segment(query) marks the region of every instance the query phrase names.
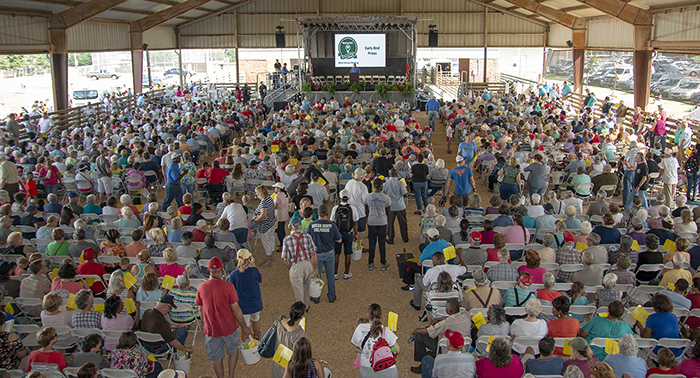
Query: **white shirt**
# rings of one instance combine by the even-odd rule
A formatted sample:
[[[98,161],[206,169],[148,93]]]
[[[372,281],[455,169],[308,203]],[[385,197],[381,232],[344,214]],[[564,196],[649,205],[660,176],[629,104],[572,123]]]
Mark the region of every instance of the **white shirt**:
[[[535,338],[540,339],[545,337],[548,332],[548,328],[547,324],[544,320],[540,319],[534,322],[529,322],[522,319],[517,319],[512,324],[510,328],[510,334],[518,337]],[[525,353],[526,347],[518,344],[514,344],[512,349],[520,354]],[[535,354],[539,354],[539,346],[533,346]]]
[[[219,219],[224,218],[228,219],[230,224],[229,230],[241,229],[242,228],[248,229],[247,215],[241,204],[233,203],[225,207]]]
[[[580,198],[570,198],[568,199],[562,200],[562,210],[565,211],[565,209],[569,206],[573,206],[577,209],[576,215],[581,215],[582,214],[583,202]],[[555,211],[556,213],[556,208]]]
[[[352,337],[351,342],[354,345],[362,349],[360,360],[361,367],[371,367],[370,362],[370,358],[374,344],[378,338],[368,337],[363,349],[362,343],[370,330],[372,324],[368,323],[362,323],[357,326]],[[393,346],[398,340],[397,336],[389,329],[383,326],[382,327],[383,331],[381,336],[385,339],[390,346]],[[396,364],[389,369],[397,369]]]
[[[357,206],[350,204],[352,211],[353,218],[353,222],[357,222],[361,217],[359,215],[359,210]],[[336,220],[336,213],[339,205],[337,205],[333,207],[329,220],[333,222],[337,221]],[[348,204],[348,202],[341,202],[341,206],[342,205]]]
[[[359,218],[362,218],[366,216],[365,207],[365,197],[369,194],[366,186],[361,182],[353,179],[349,181],[346,185],[345,189],[349,190],[349,198],[348,203],[355,206],[359,211]]]
[[[429,269],[425,274],[423,278],[423,282],[424,286],[429,288],[431,284],[436,283],[439,274],[444,271],[448,272],[452,278],[452,280],[456,282],[458,277],[466,272],[466,268],[460,265],[442,264]]]
[[[528,216],[535,218],[536,218],[545,214],[544,207],[540,205],[530,205],[532,206],[528,206]]]
[[[677,159],[673,157],[668,157],[663,159],[659,165],[659,169],[664,169],[661,179],[662,183],[667,184],[673,185],[678,183],[678,171],[679,165]]]
[[[51,127],[53,127],[54,121],[50,118],[44,118],[42,117],[38,122],[40,129],[40,133],[44,133],[48,132]]]

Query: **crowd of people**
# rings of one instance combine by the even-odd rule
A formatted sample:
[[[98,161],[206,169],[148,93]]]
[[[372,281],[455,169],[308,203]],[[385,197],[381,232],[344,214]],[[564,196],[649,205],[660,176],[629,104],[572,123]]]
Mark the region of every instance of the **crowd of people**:
[[[695,200],[700,159],[689,125],[679,122],[673,148],[666,146],[666,112],[647,115],[635,109],[630,126],[623,123],[629,110],[622,104],[601,110],[591,95],[578,110],[568,98],[567,86],[552,90],[546,85],[523,93],[485,93],[453,103],[427,102],[428,125],[420,125],[408,102],[396,103],[324,100],[313,103],[307,98],[280,111],[234,98],[215,102],[148,102],[91,118],[86,126],[69,129],[35,126],[30,117],[9,115],[0,162],[0,241],[7,245],[0,268],[0,286],[5,297],[40,300],[28,306],[17,300],[4,308],[5,319],[42,324],[36,333],[37,347],[29,352],[15,332],[0,332],[0,368],[31,371],[51,368],[63,370],[70,364],[91,378],[101,368],[133,369],[139,377],[156,377],[171,373],[145,356],[172,352],[201,353],[186,344],[195,322],[202,321],[206,355],[218,377],[235,374],[240,340],[256,339],[292,351],[285,363],[271,362],[271,377],[322,376],[326,366],[312,350],[302,322],[311,305],[323,299],[312,289],[324,271],[327,302],[336,302],[341,259],[343,281],[352,280],[351,264],[367,252],[366,268],[380,271],[390,269],[387,246],[401,243],[419,258],[405,255],[397,261],[405,291],[412,291],[409,303],[430,326],[412,331],[415,365],[410,370],[425,377],[555,375],[604,378],[626,374],[640,378],[652,373],[700,376],[699,318],[676,319],[675,309],[700,309],[700,247],[696,246],[699,211],[688,204]],[[398,377],[399,338],[378,303],[372,303],[350,338],[361,377]],[[287,317],[281,317],[267,333],[261,323],[263,268],[276,264],[277,257],[287,266],[294,300]],[[648,369],[637,342],[635,338],[688,340],[686,347],[653,349],[654,368]],[[445,126],[449,152],[453,139],[457,147],[452,169],[433,150],[433,132]],[[409,235],[408,200],[414,196],[421,234]],[[620,353],[612,353],[594,342],[600,338],[615,338]],[[653,309],[646,319],[629,319],[637,304]],[[145,343],[134,331],[160,334],[162,341]],[[103,330],[77,339],[64,329]],[[571,311],[589,303],[599,309],[586,314]],[[494,193],[485,207],[486,189],[477,194],[477,181]],[[261,252],[251,252],[254,239],[262,244]],[[253,255],[266,256],[259,268]],[[654,290],[635,290],[641,284]]]

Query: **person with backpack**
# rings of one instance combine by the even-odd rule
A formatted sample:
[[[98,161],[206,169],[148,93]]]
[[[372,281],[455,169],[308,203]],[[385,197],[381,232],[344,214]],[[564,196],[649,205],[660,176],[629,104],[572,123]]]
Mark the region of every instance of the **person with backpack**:
[[[351,341],[358,356],[360,364],[360,378],[399,378],[398,369],[396,363],[395,355],[401,351],[398,342],[398,338],[394,332],[382,325],[381,320],[382,310],[380,305],[373,303],[369,307],[367,318],[360,318],[359,323],[354,332]]]
[[[340,192],[341,201],[340,205],[336,205],[332,210],[330,220],[336,224],[341,235],[341,241],[335,243],[335,280],[338,280],[338,268],[340,260],[339,256],[344,247],[345,265],[345,271],[343,277],[344,280],[349,280],[354,276],[349,271],[351,264],[351,255],[353,251],[353,243],[358,237],[358,222],[360,218],[360,211],[349,203],[350,194],[348,190],[344,189]]]
[[[319,219],[311,223],[306,231],[312,238],[317,249],[318,271],[320,272],[323,266],[325,266],[326,276],[328,291],[327,295],[330,303],[334,302],[336,298],[335,287],[335,280],[333,270],[335,263],[335,244],[342,241],[341,235],[336,224],[328,220],[328,208],[325,204],[321,204],[318,211]],[[315,303],[319,303],[319,298],[310,298]]]

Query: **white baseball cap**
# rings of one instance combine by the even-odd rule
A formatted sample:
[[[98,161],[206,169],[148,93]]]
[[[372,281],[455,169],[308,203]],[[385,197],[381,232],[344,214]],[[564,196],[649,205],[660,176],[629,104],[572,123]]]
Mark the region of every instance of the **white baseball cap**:
[[[458,155],[455,159],[457,163],[464,161],[464,158],[462,156]]]

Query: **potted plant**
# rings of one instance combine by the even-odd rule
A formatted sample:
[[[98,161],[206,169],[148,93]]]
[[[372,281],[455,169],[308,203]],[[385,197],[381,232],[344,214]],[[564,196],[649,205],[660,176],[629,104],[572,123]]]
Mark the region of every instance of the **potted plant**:
[[[307,93],[311,93],[309,92],[313,91],[313,87],[311,83],[304,83],[302,87],[302,91]]]
[[[324,84],[322,87],[323,90],[329,93],[329,95],[333,96],[336,91],[336,85],[334,82],[331,82]]]
[[[382,98],[386,98],[390,88],[388,84],[384,82],[381,82],[376,85],[376,91],[379,97]]]
[[[402,97],[407,98],[410,94],[414,92],[414,88],[412,84],[412,83],[409,82],[404,84],[402,83],[397,84],[397,88],[400,93]]]
[[[363,90],[367,84],[363,81],[353,82],[346,81],[348,82],[345,82],[345,87],[346,85],[347,89],[357,94]]]

